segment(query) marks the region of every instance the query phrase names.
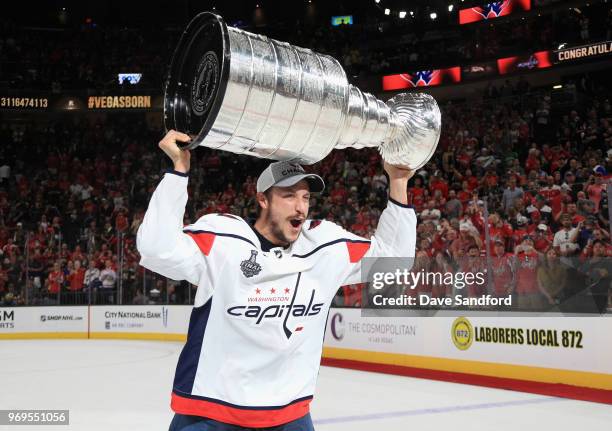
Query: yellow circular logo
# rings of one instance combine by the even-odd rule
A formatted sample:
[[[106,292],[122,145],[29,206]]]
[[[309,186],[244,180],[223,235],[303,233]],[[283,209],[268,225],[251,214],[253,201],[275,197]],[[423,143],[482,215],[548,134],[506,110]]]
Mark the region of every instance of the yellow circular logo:
[[[473,341],[473,328],[471,324],[467,318],[463,317],[459,317],[453,322],[451,330],[451,337],[456,347],[460,350],[467,350],[471,345]]]

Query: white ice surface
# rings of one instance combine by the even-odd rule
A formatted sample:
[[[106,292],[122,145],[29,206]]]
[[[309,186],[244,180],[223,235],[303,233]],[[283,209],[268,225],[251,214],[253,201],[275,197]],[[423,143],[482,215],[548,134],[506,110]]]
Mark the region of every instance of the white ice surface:
[[[0,430],[89,430],[93,431],[124,430],[167,430],[173,414],[169,407],[170,392],[181,343],[113,340],[2,340],[0,344],[0,409],[70,409],[70,426],[48,427],[0,426]],[[612,429],[612,406],[473,386],[326,367],[322,367],[312,408],[316,431],[345,431],[455,430],[486,431],[569,430],[576,431]]]

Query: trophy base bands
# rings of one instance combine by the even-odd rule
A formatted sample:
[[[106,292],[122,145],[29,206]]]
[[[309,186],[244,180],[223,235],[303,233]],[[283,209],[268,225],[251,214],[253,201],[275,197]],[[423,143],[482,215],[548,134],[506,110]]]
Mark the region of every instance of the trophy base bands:
[[[69,425],[69,410],[0,410],[0,425]]]
[[[421,294],[416,296],[402,295],[395,297],[385,297],[382,295],[374,295],[372,298],[373,305],[377,307],[435,307],[439,308],[464,306],[501,306],[512,307],[512,295],[497,297],[489,295],[485,295],[476,297],[468,297],[460,295],[456,295],[452,297],[437,298]]]

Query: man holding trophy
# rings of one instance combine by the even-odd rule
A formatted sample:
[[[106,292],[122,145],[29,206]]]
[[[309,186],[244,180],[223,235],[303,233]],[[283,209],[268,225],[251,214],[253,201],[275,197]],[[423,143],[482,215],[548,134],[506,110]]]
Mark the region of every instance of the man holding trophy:
[[[424,94],[401,94],[386,104],[348,84],[342,68],[333,58],[226,26],[220,16],[206,13],[198,15],[187,27],[174,54],[166,87],[164,114],[168,132],[159,145],[174,163],[174,169],[166,174],[154,192],[136,239],[142,265],[171,279],[188,281],[198,286],[185,345],[179,359],[174,380],[171,405],[175,415],[169,430],[222,430],[269,429],[290,431],[313,430],[309,410],[319,369],[326,320],[333,297],[340,286],[361,282],[361,259],[365,257],[414,257],[416,237],[416,214],[407,201],[407,182],[415,170],[423,166],[434,152],[440,133],[440,114],[434,99]],[[361,238],[328,221],[308,219],[310,194],[324,191],[324,180],[315,174],[306,173],[300,164],[319,162],[334,148],[379,147],[389,179],[389,203],[380,217],[375,235],[370,239]],[[232,214],[207,214],[188,227],[182,225],[187,196],[190,150],[200,145],[232,152],[279,160],[269,165],[257,179],[257,196],[260,212],[254,226]]]

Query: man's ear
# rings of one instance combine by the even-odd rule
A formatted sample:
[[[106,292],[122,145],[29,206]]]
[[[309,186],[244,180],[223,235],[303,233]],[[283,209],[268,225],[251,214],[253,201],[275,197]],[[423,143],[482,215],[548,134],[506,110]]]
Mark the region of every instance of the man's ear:
[[[261,192],[256,193],[256,200],[258,203],[261,209],[268,209],[269,205],[269,201],[267,195]]]

